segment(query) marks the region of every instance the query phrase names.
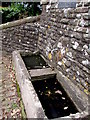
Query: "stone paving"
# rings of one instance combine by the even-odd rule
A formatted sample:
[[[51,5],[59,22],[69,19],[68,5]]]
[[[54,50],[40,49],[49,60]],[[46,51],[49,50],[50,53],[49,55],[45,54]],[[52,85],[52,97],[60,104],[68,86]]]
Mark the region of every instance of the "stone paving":
[[[21,112],[20,103],[20,99],[17,94],[16,82],[15,73],[14,69],[12,64],[11,55],[7,54],[8,53],[3,53],[2,56],[2,61],[0,61],[0,119],[7,118],[21,118]]]

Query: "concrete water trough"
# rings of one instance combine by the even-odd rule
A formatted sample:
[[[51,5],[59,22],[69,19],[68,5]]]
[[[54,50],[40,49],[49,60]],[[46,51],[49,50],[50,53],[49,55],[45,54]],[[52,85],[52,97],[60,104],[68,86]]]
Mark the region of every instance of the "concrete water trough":
[[[89,105],[88,96],[85,94],[76,86],[59,71],[56,69],[53,70],[51,67],[51,64],[46,60],[44,56],[43,56],[38,52],[31,52],[19,51],[15,51],[12,53],[13,59],[13,63],[15,68],[17,81],[19,85],[21,92],[21,94],[25,108],[27,116],[27,118],[31,118],[54,119],[55,120],[59,119],[61,120],[65,118],[73,119],[84,118],[84,119],[89,117]]]

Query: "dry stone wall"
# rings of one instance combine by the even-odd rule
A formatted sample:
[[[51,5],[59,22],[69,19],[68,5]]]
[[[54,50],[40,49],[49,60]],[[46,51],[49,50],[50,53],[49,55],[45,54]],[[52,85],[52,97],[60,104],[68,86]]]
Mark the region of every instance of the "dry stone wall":
[[[58,9],[53,6],[55,5],[52,5],[49,9],[47,13],[43,13],[41,18],[41,22],[40,26],[39,33],[38,47],[41,52],[47,57],[50,62],[54,63],[54,66],[58,69],[69,79],[75,84],[84,92],[87,94],[89,94],[90,75],[90,36],[89,32],[90,24],[90,1],[89,3],[85,3],[81,4],[81,3],[77,5],[76,9],[71,8],[65,9]]]
[[[35,51],[37,49],[37,45],[39,30],[37,29],[39,29],[38,25],[40,25],[36,22],[37,18],[36,18],[32,21],[33,18],[30,18],[29,22],[25,23],[26,22],[25,19],[23,23],[23,20],[21,20],[14,22],[9,23],[9,26],[8,24],[2,25],[0,26],[4,29],[0,30],[0,32],[1,38],[0,38],[2,42],[2,50],[4,51],[8,51],[6,52],[12,53],[12,51],[17,50],[24,50]]]

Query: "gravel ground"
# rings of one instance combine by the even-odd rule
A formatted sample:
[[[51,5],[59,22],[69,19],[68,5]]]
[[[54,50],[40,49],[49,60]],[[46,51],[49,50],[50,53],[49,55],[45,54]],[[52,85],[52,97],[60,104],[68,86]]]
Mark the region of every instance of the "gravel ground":
[[[20,98],[18,96],[17,92],[17,88],[15,74],[14,68],[12,64],[11,55],[8,54],[4,52],[2,54],[2,61],[0,61],[0,119],[7,118],[21,118],[21,111],[20,102]]]

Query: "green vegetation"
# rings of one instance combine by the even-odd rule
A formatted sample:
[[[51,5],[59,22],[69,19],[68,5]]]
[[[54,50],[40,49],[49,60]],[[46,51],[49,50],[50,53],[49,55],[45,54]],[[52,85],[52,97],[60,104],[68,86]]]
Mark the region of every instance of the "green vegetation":
[[[13,103],[12,105],[12,109],[14,109],[18,108],[18,107],[17,103]]]
[[[36,16],[40,14],[41,14],[41,10],[40,6],[38,2],[37,3],[35,2],[28,2],[30,3],[24,2],[26,3],[20,2],[15,2],[17,3],[11,2],[13,3],[9,3],[11,4],[7,7],[0,7],[0,14],[2,14],[2,23],[4,23],[16,20],[24,18],[30,16]]]
[[[27,118],[26,115],[23,103],[24,102],[20,101],[21,113],[21,115],[22,119],[26,119]]]
[[[21,95],[19,86],[16,80],[17,91],[18,97],[21,98]]]
[[[22,101],[20,89],[18,83],[16,81],[17,88],[17,92],[18,96],[20,99],[20,103],[21,111],[21,115],[22,119],[26,119],[27,117],[26,118],[26,113],[24,107],[23,101]]]

